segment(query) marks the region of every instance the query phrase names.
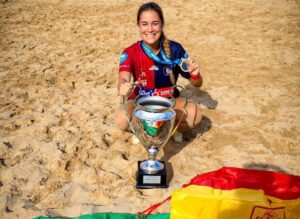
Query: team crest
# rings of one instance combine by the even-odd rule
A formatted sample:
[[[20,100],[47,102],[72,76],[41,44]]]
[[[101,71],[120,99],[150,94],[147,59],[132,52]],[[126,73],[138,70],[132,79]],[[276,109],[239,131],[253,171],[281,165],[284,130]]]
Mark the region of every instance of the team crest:
[[[120,58],[120,64],[121,64],[126,61],[126,60],[128,56],[128,54],[124,53],[123,52]]]
[[[173,70],[169,67],[165,67],[164,70],[164,74],[167,76],[171,76],[169,75],[173,74]]]

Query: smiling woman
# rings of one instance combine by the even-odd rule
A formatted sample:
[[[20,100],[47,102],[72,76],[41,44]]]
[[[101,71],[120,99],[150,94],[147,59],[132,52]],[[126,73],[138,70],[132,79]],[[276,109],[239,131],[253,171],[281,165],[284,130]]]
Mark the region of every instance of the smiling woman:
[[[192,101],[188,101],[185,115],[183,115],[185,110],[185,99],[179,97],[179,91],[174,87],[179,76],[181,76],[189,80],[192,85],[198,87],[202,86],[202,77],[201,77],[198,64],[190,57],[187,54],[183,47],[179,43],[167,39],[163,31],[164,25],[164,18],[162,10],[158,4],[151,2],[142,5],[139,9],[137,15],[137,23],[142,40],[135,43],[124,50],[121,56],[119,70],[119,81],[118,88],[120,96],[127,97],[126,105],[129,119],[131,119],[134,106],[134,98],[138,95],[157,95],[169,98],[172,96],[176,98],[176,105],[174,108],[177,120],[182,119],[181,123],[178,130],[182,132],[199,125],[202,118],[202,114],[199,106]],[[128,130],[129,126],[124,110],[121,106],[118,111],[117,120],[117,124],[120,129],[124,131]],[[139,84],[134,90],[131,81],[133,77],[134,84]],[[180,141],[180,133],[179,136],[178,140]]]

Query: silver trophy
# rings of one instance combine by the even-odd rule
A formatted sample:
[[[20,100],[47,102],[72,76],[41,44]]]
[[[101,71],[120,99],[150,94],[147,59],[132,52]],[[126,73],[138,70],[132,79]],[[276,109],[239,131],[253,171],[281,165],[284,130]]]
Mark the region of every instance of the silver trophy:
[[[137,184],[137,188],[163,188],[167,187],[167,180],[165,166],[164,162],[156,160],[158,151],[167,143],[172,134],[175,123],[176,114],[173,108],[175,101],[174,97],[170,99],[158,96],[146,96],[144,97],[137,97],[135,101],[136,108],[133,113],[132,125],[135,133],[144,147],[145,147],[148,152],[148,160],[138,162]]]

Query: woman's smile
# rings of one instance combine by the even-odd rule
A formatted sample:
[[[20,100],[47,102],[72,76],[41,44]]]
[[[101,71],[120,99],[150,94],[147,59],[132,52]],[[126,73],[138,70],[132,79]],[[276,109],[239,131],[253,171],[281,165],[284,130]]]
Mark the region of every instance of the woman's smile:
[[[139,28],[142,39],[147,46],[151,48],[149,49],[155,50],[159,49],[159,40],[162,33],[162,26],[163,28],[162,22],[159,16],[156,11],[152,10],[143,11],[140,17]]]

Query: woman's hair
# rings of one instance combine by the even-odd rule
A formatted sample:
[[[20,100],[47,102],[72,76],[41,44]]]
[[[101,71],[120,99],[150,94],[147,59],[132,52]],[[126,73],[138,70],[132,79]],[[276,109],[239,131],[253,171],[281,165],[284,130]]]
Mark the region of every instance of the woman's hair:
[[[139,24],[140,17],[142,13],[143,12],[148,10],[152,10],[156,12],[159,16],[160,20],[161,18],[162,25],[164,25],[164,19],[163,12],[161,8],[158,4],[153,2],[149,2],[142,5],[140,7],[137,14],[137,24]],[[166,54],[169,58],[171,57],[171,53],[170,48],[169,41],[165,35],[163,30],[160,38],[162,42],[163,46],[163,48]]]

